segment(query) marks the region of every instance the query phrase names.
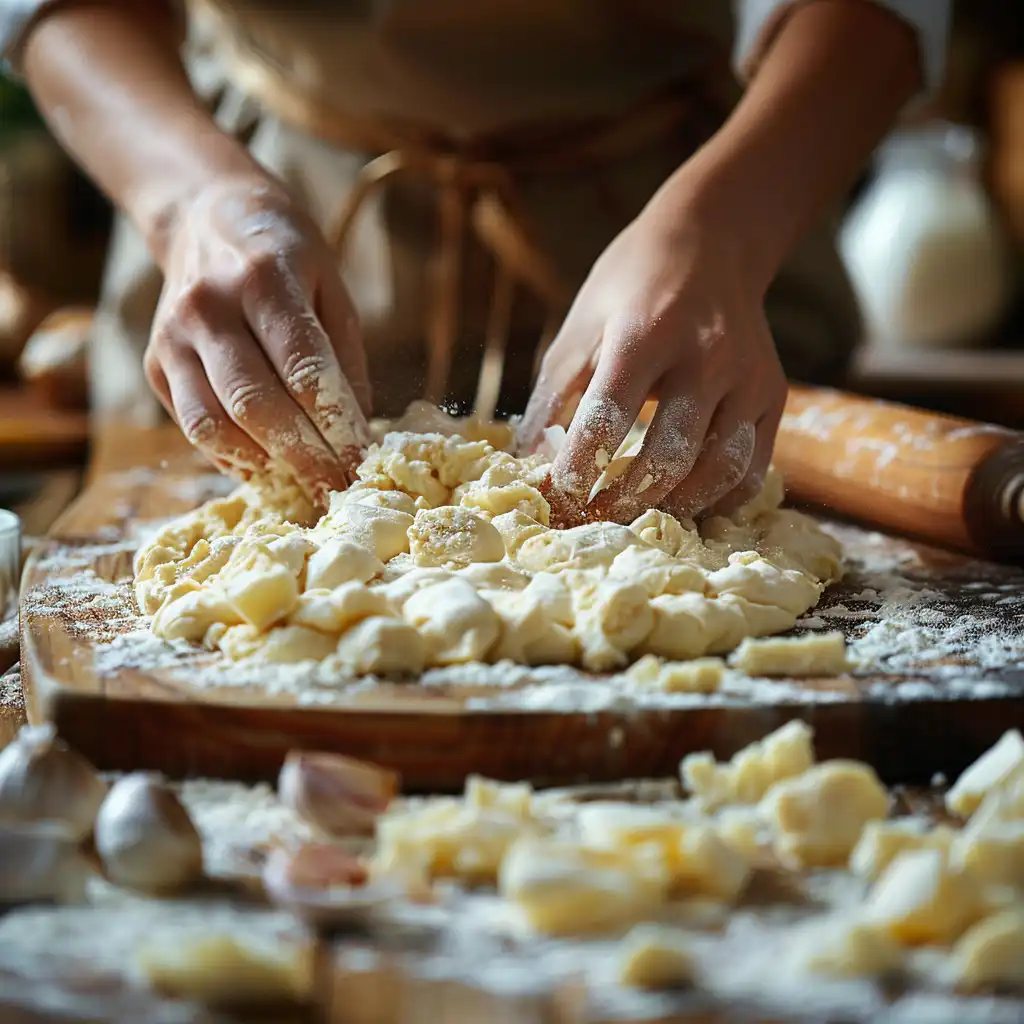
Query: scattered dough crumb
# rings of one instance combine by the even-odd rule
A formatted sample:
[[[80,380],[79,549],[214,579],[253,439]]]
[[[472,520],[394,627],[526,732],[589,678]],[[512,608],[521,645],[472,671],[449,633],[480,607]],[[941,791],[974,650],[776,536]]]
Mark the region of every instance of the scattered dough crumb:
[[[838,631],[828,633],[788,638],[758,639],[745,638],[730,658],[730,666],[753,676],[800,677],[841,675],[849,669],[844,635]]]

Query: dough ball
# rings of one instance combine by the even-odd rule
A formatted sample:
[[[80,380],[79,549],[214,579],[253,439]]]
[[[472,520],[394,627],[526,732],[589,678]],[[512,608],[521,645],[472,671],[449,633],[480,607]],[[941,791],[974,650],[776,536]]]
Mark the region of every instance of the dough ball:
[[[638,583],[644,587],[650,597],[665,593],[705,592],[706,577],[703,571],[691,564],[672,557],[658,547],[635,546],[626,549],[615,557],[609,569],[609,575],[616,580]]]
[[[424,639],[415,628],[396,618],[370,617],[356,624],[341,637],[333,654],[324,663],[325,672],[345,675],[416,676],[423,670],[426,656],[426,645]]]
[[[502,538],[506,553],[510,559],[516,560],[520,549],[525,542],[531,538],[544,534],[548,530],[547,526],[518,509],[494,517],[491,524],[499,533]]]
[[[237,573],[224,579],[224,592],[226,600],[241,617],[258,631],[263,631],[286,618],[297,604],[299,591],[295,575],[284,564],[269,562]]]
[[[426,640],[429,660],[432,664],[445,665],[484,660],[488,651],[498,638],[500,631],[498,615],[488,602],[468,583],[460,579],[452,579],[420,589],[406,601],[403,611],[404,619],[415,627]]]
[[[565,530],[550,530],[527,539],[519,548],[517,560],[522,567],[534,572],[556,572],[571,569],[606,569],[620,552],[641,542],[629,528],[612,523],[599,522],[586,524]]]
[[[506,556],[504,543],[497,529],[480,516],[457,506],[445,506],[437,509],[420,511],[408,533],[411,553],[416,566],[457,568],[480,562],[500,562]]]
[[[307,591],[300,596],[295,610],[290,619],[291,624],[305,627],[336,636],[357,622],[372,616],[392,616],[396,614],[385,594],[380,590],[372,590],[359,581],[351,581],[331,590],[317,590]]]
[[[415,521],[412,515],[390,508],[356,503],[336,505],[314,532],[317,539],[342,533],[372,552],[380,562],[386,562],[396,555],[409,551],[408,531]]]
[[[384,570],[384,564],[376,555],[360,544],[341,536],[329,538],[309,557],[306,569],[306,589],[332,589],[350,581],[366,582],[382,574]]]

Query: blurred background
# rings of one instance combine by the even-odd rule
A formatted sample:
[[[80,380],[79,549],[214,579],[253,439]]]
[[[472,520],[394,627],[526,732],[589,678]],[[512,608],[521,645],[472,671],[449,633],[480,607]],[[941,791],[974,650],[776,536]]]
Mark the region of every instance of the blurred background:
[[[926,108],[912,110],[851,193],[839,247],[861,301],[865,324],[863,344],[849,370],[849,389],[1017,427],[1024,427],[1024,23],[1017,4],[998,0],[959,0],[945,86]],[[61,465],[73,468],[84,460],[87,436],[86,340],[111,221],[108,205],[65,158],[44,127],[24,90],[0,77],[0,489],[25,491],[24,475]]]

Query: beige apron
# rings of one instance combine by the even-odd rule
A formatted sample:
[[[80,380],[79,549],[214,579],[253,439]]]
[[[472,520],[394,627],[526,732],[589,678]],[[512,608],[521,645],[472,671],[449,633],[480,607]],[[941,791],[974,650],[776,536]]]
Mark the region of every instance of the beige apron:
[[[360,313],[379,415],[392,415],[421,394],[466,406],[475,399],[490,413],[500,391],[499,413],[522,410],[537,357],[596,258],[669,174],[718,126],[739,90],[723,72],[729,48],[728,5],[629,0],[497,0],[471,5],[462,0],[341,0],[292,4],[287,14],[254,0],[206,0],[192,9],[185,59],[197,91],[208,99],[221,125],[245,141],[256,158],[291,187],[338,249],[342,274]],[[768,293],[768,316],[789,374],[802,379],[835,380],[858,334],[856,307],[827,230],[821,229],[802,245]],[[145,423],[160,415],[142,375],[141,359],[162,282],[137,233],[121,218],[115,228],[95,337],[94,406],[100,416],[130,415]]]

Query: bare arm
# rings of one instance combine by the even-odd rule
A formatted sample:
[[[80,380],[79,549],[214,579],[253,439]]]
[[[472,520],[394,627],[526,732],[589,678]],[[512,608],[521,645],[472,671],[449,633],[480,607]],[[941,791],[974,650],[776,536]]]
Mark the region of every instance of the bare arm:
[[[156,0],[127,0],[121,3],[71,3],[43,15],[26,40],[22,67],[33,95],[56,137],[115,203],[133,220],[161,265],[166,256],[168,230],[183,209],[211,179],[233,176],[263,179],[262,173],[243,147],[218,129],[193,93],[180,60],[181,26],[169,6]]]
[[[637,219],[614,241],[596,263],[545,358],[520,436],[526,445],[534,444],[569,400],[586,388],[551,479],[565,509],[582,508],[598,475],[598,452],[614,453],[649,397],[658,397],[659,405],[642,450],[626,474],[594,501],[594,512],[625,522],[646,508],[660,506],[686,517],[749,498],[760,489],[788,389],[762,308],[765,291],[796,240],[828,203],[838,198],[921,82],[915,34],[901,19],[866,0],[816,0],[790,12],[740,104],[720,131],[664,184]]]
[[[322,501],[326,490],[344,486],[368,432],[359,406],[369,402],[366,368],[353,306],[341,283],[335,257],[316,228],[280,183],[262,169],[234,139],[220,131],[193,93],[179,58],[180,29],[168,5],[150,0],[70,2],[47,9],[28,34],[23,53],[24,73],[36,100],[60,141],[135,224],[164,272],[165,283],[144,362],[151,385],[187,437],[223,469],[246,477],[273,462],[289,464],[312,497]]]

